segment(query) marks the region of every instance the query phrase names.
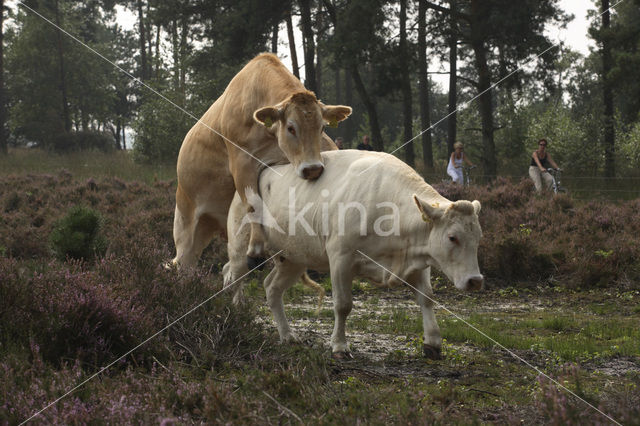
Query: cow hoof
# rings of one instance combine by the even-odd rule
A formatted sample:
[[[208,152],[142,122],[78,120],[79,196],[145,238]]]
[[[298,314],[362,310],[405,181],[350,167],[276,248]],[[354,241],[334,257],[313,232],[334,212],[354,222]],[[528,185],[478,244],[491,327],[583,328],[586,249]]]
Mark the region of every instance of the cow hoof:
[[[168,271],[176,271],[178,268],[177,262],[173,261],[168,261],[170,262],[166,262],[162,265],[165,270]]]
[[[423,354],[425,358],[431,359],[438,360],[442,359],[441,348],[426,344],[423,344]]]
[[[265,258],[259,257],[253,257],[247,256],[247,266],[250,271],[257,269],[257,270],[262,271],[264,267]]]
[[[344,361],[352,360],[353,359],[353,355],[348,351],[342,351],[338,352],[333,352],[332,354],[332,358],[337,360]]]

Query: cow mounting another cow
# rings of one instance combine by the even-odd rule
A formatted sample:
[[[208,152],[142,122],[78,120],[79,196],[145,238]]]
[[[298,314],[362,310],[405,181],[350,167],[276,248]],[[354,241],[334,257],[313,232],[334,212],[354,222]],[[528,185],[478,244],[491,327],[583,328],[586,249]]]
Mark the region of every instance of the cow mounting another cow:
[[[181,146],[177,164],[178,184],[173,232],[177,255],[171,262],[176,266],[193,266],[216,233],[225,236],[228,211],[235,192],[239,193],[245,209],[250,210],[246,195],[257,192],[258,176],[262,168],[278,164],[291,163],[299,178],[313,180],[324,171],[320,151],[338,149],[323,131],[324,123],[334,125],[350,116],[351,107],[325,105],[317,100],[313,92],[307,91],[299,80],[288,71],[274,54],[261,54],[248,63],[231,81],[224,92],[187,134]],[[254,223],[251,227],[251,236],[246,254],[252,258],[260,257],[264,244],[264,235],[259,225]]]

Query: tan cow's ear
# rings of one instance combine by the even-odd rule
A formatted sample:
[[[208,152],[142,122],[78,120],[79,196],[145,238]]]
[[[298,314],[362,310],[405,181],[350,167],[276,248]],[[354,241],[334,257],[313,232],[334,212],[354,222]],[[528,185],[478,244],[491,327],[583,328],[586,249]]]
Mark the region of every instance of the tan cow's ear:
[[[440,207],[439,203],[429,203],[420,199],[416,194],[413,194],[413,199],[422,215],[422,220],[428,223],[441,218],[445,214],[445,209]]]
[[[254,119],[258,122],[264,125],[269,128],[276,122],[281,119],[282,115],[282,110],[271,106],[267,107],[264,107],[255,111],[254,114]]]
[[[323,119],[328,123],[330,127],[337,127],[337,123],[346,119],[352,112],[351,107],[340,105],[335,106],[327,105],[321,105]]]

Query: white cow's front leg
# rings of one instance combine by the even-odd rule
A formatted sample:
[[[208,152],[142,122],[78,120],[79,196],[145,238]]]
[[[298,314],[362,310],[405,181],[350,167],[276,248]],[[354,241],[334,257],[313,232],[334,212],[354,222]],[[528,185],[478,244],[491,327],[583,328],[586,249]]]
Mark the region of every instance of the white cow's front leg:
[[[345,329],[346,327],[346,319],[352,309],[352,282],[353,274],[351,268],[352,265],[351,258],[347,257],[340,257],[331,262],[331,271],[332,293],[334,308],[334,327],[331,339],[331,344],[333,356],[338,359],[351,358],[346,339]]]
[[[418,274],[418,281],[414,284],[417,290],[416,293],[417,302],[421,309],[423,321],[423,353],[425,357],[433,359],[441,359],[442,340],[439,327],[436,320],[433,309],[434,301],[432,288],[430,282],[430,267]]]
[[[265,279],[264,284],[267,301],[275,321],[277,327],[281,342],[286,342],[294,340],[298,340],[294,333],[290,329],[285,313],[282,299],[284,291],[292,286],[302,274],[305,270],[304,266],[295,265],[290,263],[283,259],[276,261],[276,266]]]

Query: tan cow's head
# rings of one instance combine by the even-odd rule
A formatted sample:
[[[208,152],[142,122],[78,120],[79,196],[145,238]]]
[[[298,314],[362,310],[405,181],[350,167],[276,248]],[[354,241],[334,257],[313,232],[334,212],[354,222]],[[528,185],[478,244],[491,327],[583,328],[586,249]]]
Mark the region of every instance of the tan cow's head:
[[[304,91],[292,95],[284,101],[277,105],[264,107],[254,112],[254,119],[268,128],[275,125],[274,129],[279,146],[300,177],[307,179],[316,179],[322,174],[324,167],[320,154],[323,130],[325,123],[333,126],[347,118],[351,113],[351,108],[347,106],[331,106],[325,105],[318,101],[313,93],[309,91]]]
[[[448,276],[457,288],[464,290],[480,290],[483,285],[484,279],[479,270],[477,255],[478,246],[482,233],[478,218],[481,207],[480,202],[476,200],[472,202],[461,200],[442,206],[437,203],[430,203],[414,195],[413,198],[424,220],[430,229],[428,241],[428,251],[432,263]]]

